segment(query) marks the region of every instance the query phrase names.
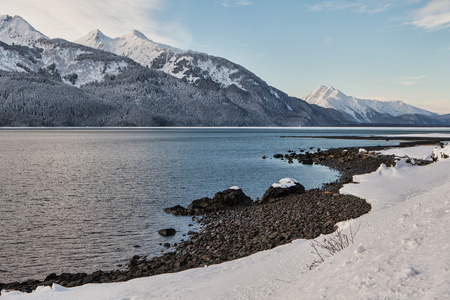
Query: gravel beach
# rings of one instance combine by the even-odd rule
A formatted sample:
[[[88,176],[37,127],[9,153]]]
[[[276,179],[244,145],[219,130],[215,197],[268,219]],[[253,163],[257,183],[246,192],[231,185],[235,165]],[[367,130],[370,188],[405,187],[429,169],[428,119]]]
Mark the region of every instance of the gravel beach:
[[[38,286],[56,283],[66,287],[72,287],[89,283],[102,283],[124,281],[135,278],[179,271],[232,260],[288,243],[295,239],[313,239],[322,234],[328,234],[334,231],[336,223],[355,218],[367,213],[371,210],[371,205],[364,200],[350,195],[340,195],[339,190],[343,184],[351,182],[353,175],[374,172],[381,164],[392,165],[395,160],[393,156],[381,156],[372,151],[379,150],[385,147],[370,147],[363,150],[357,148],[331,149],[324,151],[306,152],[296,153],[290,150],[287,154],[275,155],[276,159],[282,159],[287,163],[321,164],[337,170],[341,173],[340,179],[333,183],[325,184],[322,188],[286,195],[274,202],[261,204],[257,202],[250,205],[238,206],[231,209],[215,211],[192,217],[193,221],[199,222],[202,226],[199,232],[191,232],[188,238],[179,244],[165,245],[171,251],[160,256],[151,258],[136,256],[131,259],[125,270],[107,271],[98,271],[90,274],[82,273],[49,274],[43,282],[37,280],[0,284],[0,290],[16,290],[30,292]],[[302,178],[296,178],[300,183]]]

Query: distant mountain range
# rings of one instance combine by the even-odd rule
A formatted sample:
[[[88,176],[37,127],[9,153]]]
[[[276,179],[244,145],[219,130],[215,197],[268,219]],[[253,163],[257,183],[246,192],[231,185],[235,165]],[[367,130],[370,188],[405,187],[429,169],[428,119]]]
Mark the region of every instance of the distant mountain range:
[[[73,43],[60,39],[50,39],[35,29],[19,16],[12,17],[0,15],[0,126],[342,126],[386,122],[392,125],[394,119],[398,124],[443,125],[440,116],[421,110],[406,110],[407,105],[397,107],[395,117],[386,111],[380,112],[373,108],[364,110],[361,105],[354,110],[342,109],[317,103],[310,104],[298,98],[290,97],[281,91],[268,85],[254,74],[239,65],[222,58],[193,51],[186,51],[153,42],[137,31],[113,40],[96,29]],[[323,98],[331,92],[316,91],[317,97],[310,93],[306,100]]]
[[[405,116],[423,116],[422,125],[435,124],[439,115],[435,113],[412,106],[400,101],[382,101],[356,98],[345,94],[331,86],[321,86],[303,98],[307,103],[318,105],[322,107],[336,109],[345,115],[347,119],[362,123],[392,123],[405,122]]]

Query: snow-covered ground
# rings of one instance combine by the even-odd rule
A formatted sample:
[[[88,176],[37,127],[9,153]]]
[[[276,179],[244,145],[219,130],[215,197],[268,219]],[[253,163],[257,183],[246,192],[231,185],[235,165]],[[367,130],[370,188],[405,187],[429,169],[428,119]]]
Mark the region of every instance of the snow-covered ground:
[[[57,285],[41,288],[30,294],[15,292],[3,292],[1,299],[134,299],[344,299],[450,299],[450,210],[449,206],[450,184],[450,159],[441,159],[437,162],[423,167],[412,166],[401,161],[393,169],[382,166],[374,173],[354,177],[357,184],[348,184],[342,188],[341,192],[365,198],[372,204],[372,212],[352,221],[353,231],[360,227],[351,245],[311,270],[307,266],[316,258],[308,241],[300,240],[241,259],[213,266],[176,273],[137,279],[122,283],[102,284],[93,284],[67,289]],[[429,155],[432,149],[427,146],[389,151],[405,156],[421,158]],[[339,225],[349,235],[348,221]],[[443,150],[450,154],[450,145]],[[319,241],[327,236],[320,236]]]

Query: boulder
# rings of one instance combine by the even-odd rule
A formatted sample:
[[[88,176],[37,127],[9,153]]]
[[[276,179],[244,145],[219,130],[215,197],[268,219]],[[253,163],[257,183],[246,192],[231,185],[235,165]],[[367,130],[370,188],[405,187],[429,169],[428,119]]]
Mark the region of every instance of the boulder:
[[[237,206],[244,205],[242,206],[252,205],[253,201],[247,196],[243,192],[239,187],[233,186],[224,191],[218,192],[215,195],[212,199],[207,197],[195,200],[186,208],[179,205],[169,208],[164,209],[165,212],[171,213],[175,215],[201,215],[205,213],[228,209]]]
[[[165,212],[170,213],[174,215],[182,215],[184,216],[189,215],[187,209],[179,205],[176,205],[176,206],[164,209]]]
[[[250,205],[254,202],[247,196],[246,196],[240,188],[234,186],[226,190],[216,193],[212,199],[206,197],[201,199],[195,200],[187,207],[188,214],[192,215],[203,214],[207,212],[210,212],[227,209],[235,206],[242,205]]]
[[[159,234],[166,237],[175,235],[176,234],[176,230],[172,228],[167,228],[169,229],[162,229],[158,231]]]
[[[275,183],[266,191],[261,199],[260,204],[275,202],[286,196],[290,194],[301,194],[306,192],[304,186],[299,183],[294,179],[290,178],[285,178],[276,183]]]
[[[305,158],[307,159],[303,159],[302,162],[304,165],[313,165],[313,163],[314,163],[312,158]]]

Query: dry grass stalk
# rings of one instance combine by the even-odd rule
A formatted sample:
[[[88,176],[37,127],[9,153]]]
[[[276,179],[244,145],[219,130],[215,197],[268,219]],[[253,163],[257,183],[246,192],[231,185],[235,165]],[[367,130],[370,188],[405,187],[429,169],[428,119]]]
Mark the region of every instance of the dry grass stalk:
[[[318,257],[318,259],[315,259],[312,264],[308,265],[308,267],[310,270],[317,266],[321,263],[325,261],[325,259],[331,256],[347,247],[354,242],[354,238],[360,228],[360,224],[355,232],[353,232],[350,220],[349,222],[349,234],[345,234],[343,228],[338,228],[335,232],[331,234],[326,236],[322,241],[314,240],[310,240],[310,243],[313,249],[312,253]]]

